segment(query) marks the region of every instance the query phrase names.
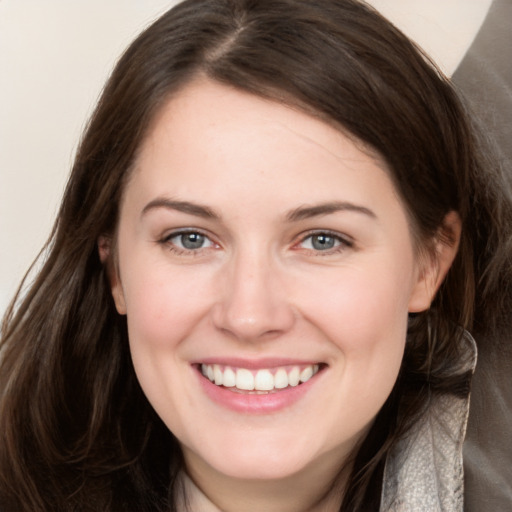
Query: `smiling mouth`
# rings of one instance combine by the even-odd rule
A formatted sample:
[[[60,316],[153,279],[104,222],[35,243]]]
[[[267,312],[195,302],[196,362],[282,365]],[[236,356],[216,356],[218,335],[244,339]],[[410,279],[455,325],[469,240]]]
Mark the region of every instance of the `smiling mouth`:
[[[204,377],[217,386],[222,387],[234,392],[249,394],[264,394],[275,393],[290,388],[298,386],[308,381],[320,371],[323,365],[318,364],[297,366],[298,365],[266,369],[252,370],[244,368],[238,368],[216,364],[200,364],[200,371]]]

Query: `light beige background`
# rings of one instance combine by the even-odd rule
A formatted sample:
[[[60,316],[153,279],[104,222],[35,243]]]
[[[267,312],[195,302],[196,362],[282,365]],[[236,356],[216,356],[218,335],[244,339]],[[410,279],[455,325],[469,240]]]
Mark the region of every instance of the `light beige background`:
[[[82,128],[117,57],[136,34],[176,1],[164,0],[0,0],[0,314],[4,311],[20,280],[49,234]],[[470,45],[488,10],[491,0],[372,0],[371,2],[434,57],[447,74],[451,74]]]

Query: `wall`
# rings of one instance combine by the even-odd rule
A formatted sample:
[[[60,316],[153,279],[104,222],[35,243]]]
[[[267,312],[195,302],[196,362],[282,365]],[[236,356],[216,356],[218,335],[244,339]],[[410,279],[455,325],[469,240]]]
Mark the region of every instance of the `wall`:
[[[73,0],[0,0],[0,315],[4,311],[20,280],[49,234],[82,128],[117,57],[138,32],[177,1],[163,0]]]

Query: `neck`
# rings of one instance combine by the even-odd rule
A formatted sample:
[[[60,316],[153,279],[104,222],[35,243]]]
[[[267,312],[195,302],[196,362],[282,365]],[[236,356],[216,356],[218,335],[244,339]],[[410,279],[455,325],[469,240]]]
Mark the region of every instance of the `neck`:
[[[288,477],[277,480],[251,480],[237,479],[218,473],[192,454],[188,454],[187,474],[183,474],[183,482],[189,508],[181,507],[190,512],[236,512],[242,510],[246,512],[308,512],[339,512],[346,480],[351,468],[348,467],[340,471],[339,464],[335,467],[329,459]]]

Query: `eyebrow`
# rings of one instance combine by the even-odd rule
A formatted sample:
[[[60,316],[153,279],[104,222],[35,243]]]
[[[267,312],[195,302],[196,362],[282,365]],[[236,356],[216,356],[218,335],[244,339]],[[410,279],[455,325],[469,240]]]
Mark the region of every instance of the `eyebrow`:
[[[294,222],[318,216],[326,215],[343,211],[349,211],[363,214],[372,218],[375,219],[377,218],[376,214],[368,208],[348,202],[339,202],[335,201],[312,206],[303,206],[289,212],[286,217],[289,222]]]
[[[286,220],[290,222],[295,222],[309,218],[336,213],[342,211],[349,211],[363,214],[375,219],[377,218],[376,214],[368,208],[348,202],[339,202],[335,201],[312,206],[302,206],[290,211],[286,216]],[[176,200],[164,197],[160,197],[151,201],[143,208],[141,216],[143,216],[153,209],[163,208],[178,211],[203,218],[216,220],[220,220],[221,216],[208,206],[203,205],[187,201]]]
[[[220,216],[213,210],[206,206],[187,201],[183,201],[160,197],[149,202],[143,209],[141,215],[142,216],[155,209],[162,208],[178,211],[203,218],[219,220]]]

